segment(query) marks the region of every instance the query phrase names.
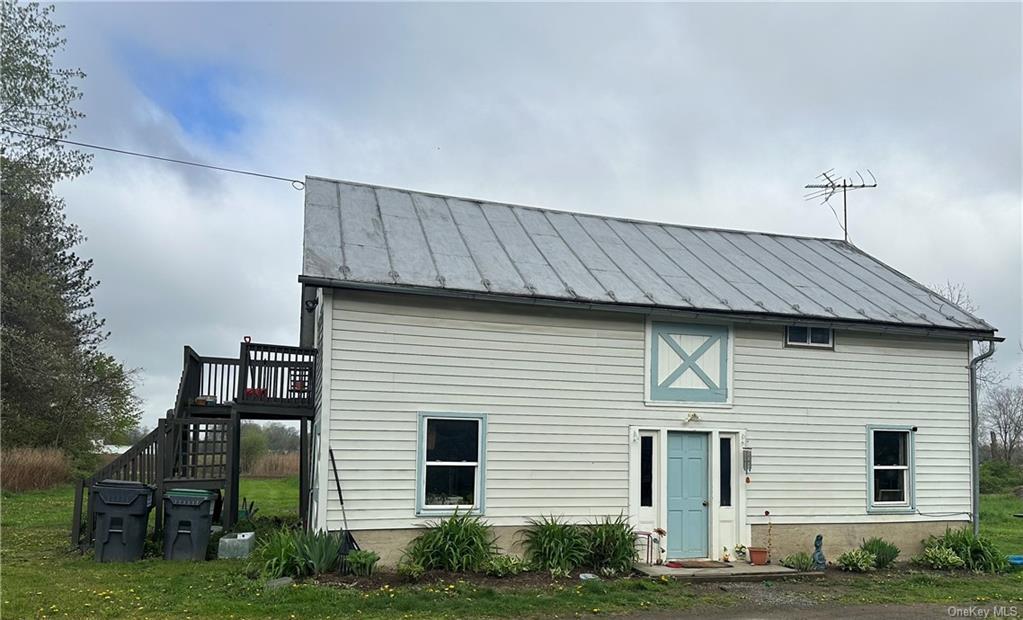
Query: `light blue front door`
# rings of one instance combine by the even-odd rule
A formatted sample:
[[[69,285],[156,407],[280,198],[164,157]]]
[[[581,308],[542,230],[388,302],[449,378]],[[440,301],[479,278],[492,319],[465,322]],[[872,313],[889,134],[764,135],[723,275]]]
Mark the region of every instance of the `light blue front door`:
[[[704,433],[682,432],[669,432],[667,454],[667,506],[668,558],[708,558],[708,436]]]

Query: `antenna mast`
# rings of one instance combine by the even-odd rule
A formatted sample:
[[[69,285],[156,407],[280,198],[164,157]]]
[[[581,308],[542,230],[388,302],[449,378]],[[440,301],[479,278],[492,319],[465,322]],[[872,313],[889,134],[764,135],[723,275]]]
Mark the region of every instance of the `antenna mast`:
[[[811,191],[804,195],[804,199],[809,200],[822,199],[821,204],[827,204],[838,220],[837,214],[830,203],[832,197],[841,191],[843,215],[839,224],[843,231],[845,241],[849,243],[847,204],[847,193],[854,190],[877,187],[877,180],[868,168],[867,171],[872,180],[869,184],[857,170],[858,183],[846,177],[839,177],[832,168],[818,175],[815,183],[808,184],[803,187]]]

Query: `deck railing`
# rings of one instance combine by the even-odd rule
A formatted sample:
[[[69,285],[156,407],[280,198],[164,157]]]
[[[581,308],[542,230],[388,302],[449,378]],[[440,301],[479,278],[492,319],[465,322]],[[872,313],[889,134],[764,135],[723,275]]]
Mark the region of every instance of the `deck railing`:
[[[316,349],[242,342],[238,358],[198,356],[190,347],[185,347],[184,366],[175,411],[179,415],[182,410],[200,401],[206,405],[226,405],[232,402],[260,405],[312,408],[317,359]]]
[[[303,348],[242,342],[240,354],[241,366],[239,375],[241,379],[238,386],[237,401],[272,405],[313,406],[313,383],[316,372],[316,350]]]

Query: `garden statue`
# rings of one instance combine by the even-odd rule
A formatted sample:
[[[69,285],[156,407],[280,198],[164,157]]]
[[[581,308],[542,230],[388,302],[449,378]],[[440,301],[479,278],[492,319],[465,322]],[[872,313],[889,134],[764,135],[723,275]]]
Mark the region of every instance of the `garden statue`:
[[[823,538],[822,534],[818,534],[815,539],[814,546],[814,551],[812,557],[813,563],[812,570],[817,571],[825,571],[827,563],[822,550]]]

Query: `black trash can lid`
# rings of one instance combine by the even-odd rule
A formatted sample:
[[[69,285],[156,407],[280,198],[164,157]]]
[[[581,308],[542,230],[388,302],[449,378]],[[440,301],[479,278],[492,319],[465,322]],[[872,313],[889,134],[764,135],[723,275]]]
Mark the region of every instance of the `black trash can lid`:
[[[94,486],[99,486],[127,490],[132,489],[153,491],[153,486],[136,481],[111,479],[106,479],[102,481],[95,483]]]

